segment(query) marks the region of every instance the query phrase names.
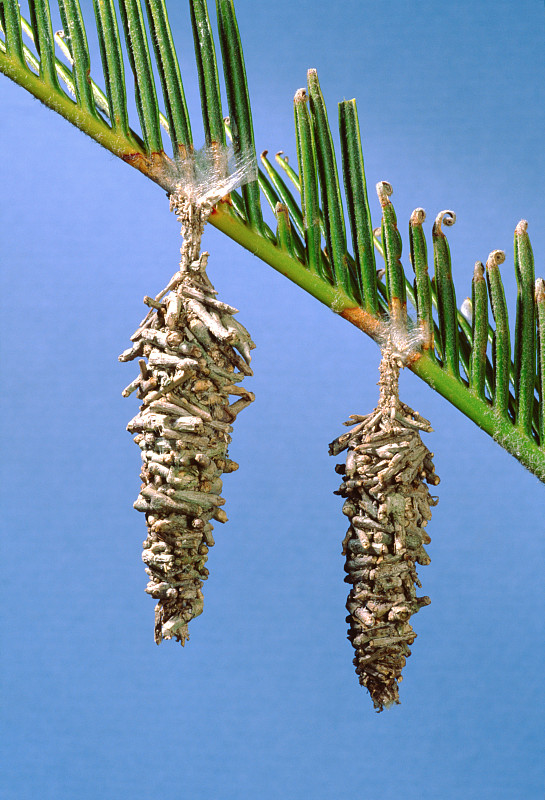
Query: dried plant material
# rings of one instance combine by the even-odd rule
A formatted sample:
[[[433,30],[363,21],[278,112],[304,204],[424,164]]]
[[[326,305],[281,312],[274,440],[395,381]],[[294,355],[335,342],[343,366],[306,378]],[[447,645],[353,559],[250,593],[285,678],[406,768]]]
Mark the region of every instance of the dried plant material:
[[[431,561],[423,546],[431,541],[424,528],[438,499],[431,497],[425,482],[434,486],[440,481],[434,471],[431,454],[422,442],[419,431],[432,431],[430,423],[398,400],[399,371],[403,361],[389,339],[384,348],[380,371],[380,398],[376,410],[365,416],[353,415],[347,425],[356,425],[330,445],[331,456],[348,449],[346,464],[338,465],[335,470],[344,477],[337,493],[346,499],[342,511],[350,519],[350,526],[342,545],[345,557],[346,582],[352,584],[347,603],[349,629],[348,636],[355,649],[354,664],[361,684],[367,688],[377,711],[399,701],[398,684],[402,679],[402,671],[416,635],[409,622],[411,616],[430,601],[428,597],[416,597],[416,587],[420,587],[415,564],[426,565]]]
[[[135,391],[142,402],[139,412],[127,426],[142,452],[142,486],[134,508],[146,514],[148,532],[142,556],[149,579],[146,591],[158,601],[155,612],[155,642],[173,638],[184,644],[188,636],[188,622],[203,611],[202,584],[209,574],[205,566],[209,549],[214,543],[211,520],[226,522],[223,506],[221,475],[235,470],[239,466],[227,457],[233,423],[238,413],[254,400],[254,395],[238,385],[245,375],[251,376],[250,351],[254,345],[248,332],[235,319],[236,309],[218,300],[206,273],[208,253],[200,251],[201,236],[216,197],[197,201],[185,192],[171,195],[171,206],[180,221],[184,239],[179,270],[155,298],[143,298],[150,310],[131,339],[134,344],[120,356],[120,360],[128,361],[139,357],[140,374],[123,392],[125,397]]]

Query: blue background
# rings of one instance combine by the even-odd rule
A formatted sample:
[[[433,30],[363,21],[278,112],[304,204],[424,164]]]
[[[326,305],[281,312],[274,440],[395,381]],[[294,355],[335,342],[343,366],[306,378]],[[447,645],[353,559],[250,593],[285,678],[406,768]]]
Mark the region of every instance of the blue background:
[[[474,425],[410,373],[402,375],[402,399],[431,420],[436,432],[426,438],[441,477],[439,505],[430,524],[432,564],[419,572],[433,604],[414,619],[418,636],[401,685],[402,704],[377,716],[354,673],[344,618],[346,593],[340,544],[346,529],[328,445],[348,415],[374,408],[379,352],[369,339],[211,227],[205,234],[211,277],[224,300],[235,305],[257,344],[250,387],[257,401],[238,418],[230,452],[241,468],[223,483],[229,524],[216,527],[203,615],[191,624],[188,646],[153,645],[153,602],[144,592],[145,578],[140,556],[145,520],[131,508],[139,488],[139,452],[124,429],[138,401],[121,399],[121,390],[134,377],[134,367],[116,361],[143,314],[142,296],[159,292],[176,268],[180,238],[163,191],[91,141],[2,76],[0,82],[2,308],[1,481],[3,516],[3,711],[5,800],[134,800],[202,798],[209,800],[281,799],[536,800],[543,797],[543,727],[544,591],[543,486]],[[256,2],[237,0],[258,149],[284,150],[296,165],[291,97],[316,66],[334,128],[339,99],[357,97],[374,224],[381,218],[372,186],[389,179],[406,249],[409,212],[421,205],[428,211],[427,233],[440,209],[454,208],[459,219],[449,234],[459,303],[469,293],[473,264],[498,247],[508,252],[503,274],[513,309],[512,235],[519,218],[528,218],[538,274],[544,275],[545,6],[539,0],[432,2]],[[171,18],[198,144],[199,110],[187,8],[170,0]],[[103,84],[94,41],[94,79]],[[84,3],[89,32],[93,26],[89,2]]]

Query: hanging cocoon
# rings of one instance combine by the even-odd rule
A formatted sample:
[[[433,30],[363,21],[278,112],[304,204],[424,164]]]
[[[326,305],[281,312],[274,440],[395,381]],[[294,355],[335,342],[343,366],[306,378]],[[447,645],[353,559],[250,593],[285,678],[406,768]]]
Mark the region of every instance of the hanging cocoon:
[[[146,514],[148,533],[142,555],[149,581],[146,590],[157,602],[155,613],[155,642],[173,638],[183,645],[188,637],[188,622],[203,611],[202,585],[208,576],[206,565],[208,550],[214,544],[212,520],[224,522],[228,519],[223,507],[221,475],[237,469],[238,465],[227,457],[233,422],[239,412],[253,401],[255,395],[239,385],[245,376],[251,376],[250,351],[254,346],[249,334],[235,318],[236,309],[220,301],[206,273],[208,253],[199,251],[202,232],[212,208],[212,202],[197,202],[180,193],[171,197],[171,205],[181,222],[184,239],[180,269],[157,297],[144,299],[150,310],[132,337],[132,346],[119,357],[123,362],[139,358],[140,374],[123,392],[126,397],[135,390],[142,402],[139,412],[126,426],[141,450],[142,464],[140,493],[133,507]]]
[[[336,455],[347,449],[346,463],[337,466],[336,471],[343,475],[343,481],[337,493],[346,499],[342,510],[351,523],[343,543],[346,576],[345,581],[352,585],[347,602],[348,637],[355,650],[354,664],[360,683],[368,689],[377,711],[399,701],[398,684],[402,679],[402,671],[416,635],[410,623],[411,616],[430,601],[429,597],[416,597],[416,587],[422,588],[416,570],[416,564],[425,565],[431,561],[423,546],[431,541],[425,529],[437,500],[430,495],[426,484],[436,485],[440,480],[435,473],[431,454],[421,440],[420,431],[432,431],[430,423],[398,400],[398,379],[401,362],[386,347],[380,367],[380,398],[377,408],[366,416],[353,415],[347,425],[356,425],[330,445],[330,455]]]

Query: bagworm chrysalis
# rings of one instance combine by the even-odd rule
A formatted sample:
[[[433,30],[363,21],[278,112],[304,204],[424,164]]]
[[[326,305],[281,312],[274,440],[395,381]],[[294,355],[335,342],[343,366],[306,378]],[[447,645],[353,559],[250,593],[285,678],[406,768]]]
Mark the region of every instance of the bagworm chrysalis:
[[[227,457],[233,423],[238,413],[254,400],[254,395],[238,385],[245,376],[251,376],[250,350],[255,346],[246,330],[234,317],[236,309],[218,300],[206,273],[207,252],[200,253],[201,236],[212,205],[174,195],[172,204],[182,225],[184,240],[180,269],[158,296],[144,299],[150,310],[132,337],[133,345],[120,356],[121,362],[139,358],[140,374],[123,392],[125,397],[135,391],[142,402],[139,413],[129,422],[127,428],[142,451],[142,485],[134,508],[145,513],[148,530],[142,556],[149,579],[146,591],[157,600],[155,619],[155,642],[173,638],[184,644],[188,636],[188,622],[203,611],[202,585],[208,574],[206,567],[208,549],[214,544],[211,520],[226,522],[223,506],[221,475],[237,469],[237,464]]]
[[[347,602],[349,630],[348,637],[355,650],[354,664],[361,684],[367,688],[377,711],[399,701],[398,684],[402,679],[402,671],[416,635],[409,622],[412,615],[430,602],[429,597],[416,597],[416,587],[421,587],[415,564],[425,565],[431,562],[423,546],[431,541],[425,529],[437,499],[430,496],[426,483],[435,485],[440,481],[435,473],[431,454],[421,440],[419,431],[432,431],[430,423],[400,401],[398,395],[398,377],[402,361],[389,345],[384,348],[380,371],[380,398],[376,410],[365,416],[353,415],[347,425],[355,426],[330,444],[331,456],[347,450],[346,463],[335,468],[344,477],[337,493],[346,499],[342,510],[351,522],[343,543],[346,576],[345,581],[352,585]]]

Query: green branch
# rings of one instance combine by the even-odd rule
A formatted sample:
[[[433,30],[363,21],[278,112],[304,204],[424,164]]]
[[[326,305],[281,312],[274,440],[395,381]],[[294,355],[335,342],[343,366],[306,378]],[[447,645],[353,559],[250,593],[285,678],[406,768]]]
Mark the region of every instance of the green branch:
[[[503,448],[513,456],[525,467],[545,483],[545,459],[543,449],[506,419],[499,418],[494,408],[486,401],[469,393],[465,385],[441,368],[428,354],[425,354],[410,366],[411,370],[495,440]]]

